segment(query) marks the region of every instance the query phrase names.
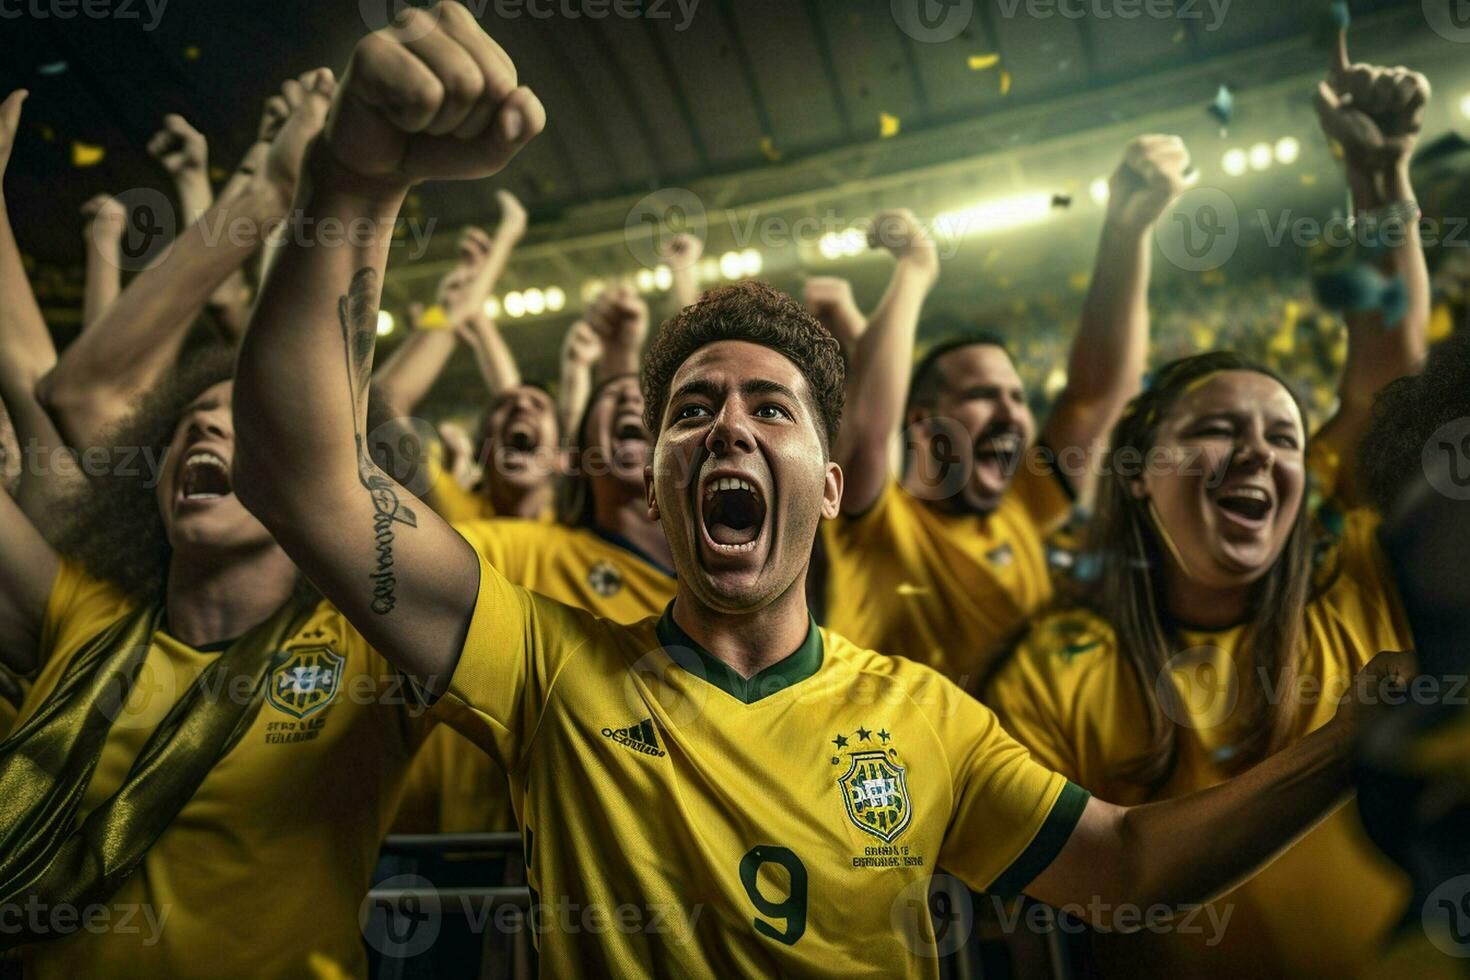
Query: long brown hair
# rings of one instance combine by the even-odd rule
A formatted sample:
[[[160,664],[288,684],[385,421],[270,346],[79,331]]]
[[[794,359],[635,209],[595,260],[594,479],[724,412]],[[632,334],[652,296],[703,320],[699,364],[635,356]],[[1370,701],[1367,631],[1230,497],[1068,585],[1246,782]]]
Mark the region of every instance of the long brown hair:
[[[1112,624],[1118,649],[1135,670],[1146,707],[1150,746],[1138,757],[1127,762],[1119,776],[1157,791],[1172,775],[1177,753],[1175,718],[1185,717],[1174,685],[1156,683],[1183,645],[1175,625],[1159,607],[1164,588],[1165,551],[1145,502],[1136,498],[1129,487],[1156,442],[1161,423],[1183,394],[1202,378],[1221,371],[1253,371],[1274,378],[1300,403],[1292,389],[1277,374],[1235,352],[1221,351],[1176,360],[1160,368],[1151,387],[1131,402],[1111,434],[1108,471],[1101,480],[1086,553],[1102,564],[1080,596],[1080,602]],[[1299,667],[1305,609],[1312,590],[1311,533],[1305,492],[1282,551],[1268,571],[1252,585],[1245,631],[1250,676],[1241,678],[1235,716],[1244,722],[1226,768],[1243,769],[1282,747],[1292,731],[1296,717],[1296,698],[1280,696],[1268,698],[1266,685],[1257,678],[1270,678],[1271,691],[1292,691]]]

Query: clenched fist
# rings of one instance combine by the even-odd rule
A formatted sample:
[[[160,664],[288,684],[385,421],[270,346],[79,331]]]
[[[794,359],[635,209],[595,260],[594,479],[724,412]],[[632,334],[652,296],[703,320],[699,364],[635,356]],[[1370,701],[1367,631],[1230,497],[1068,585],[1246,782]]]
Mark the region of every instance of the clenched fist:
[[[178,114],[169,114],[164,116],[162,128],[152,136],[147,145],[148,153],[156,159],[175,180],[186,178],[206,176],[207,160],[207,142],[204,136]]]
[[[361,178],[360,186],[387,193],[401,192],[415,182],[428,179],[478,179],[497,173],[545,126],[545,110],[530,89],[519,84],[515,65],[464,6],[447,0],[427,10],[406,8],[397,25],[365,36],[355,48],[333,104],[322,141],[336,175]]]
[[[563,339],[561,357],[564,363],[584,367],[590,367],[599,361],[603,353],[603,346],[601,338],[585,321],[579,320],[573,324]]]
[[[1110,178],[1107,220],[1117,227],[1141,233],[1152,227],[1175,199],[1199,179],[1198,171],[1192,171],[1190,154],[1179,137],[1170,135],[1146,135],[1134,139],[1128,144],[1123,160]]]
[[[86,224],[84,234],[93,247],[110,250],[117,247],[126,229],[127,209],[123,204],[109,194],[103,193],[94,196],[83,205],[81,212]]]
[[[649,313],[647,304],[635,290],[623,285],[613,285],[604,290],[585,313],[585,320],[605,345],[633,351],[641,346],[649,324]]]
[[[911,264],[937,277],[939,265],[937,251],[933,242],[912,211],[905,209],[892,209],[879,212],[870,223],[867,233],[867,242],[871,249],[885,249],[901,262]]]
[[[804,287],[804,301],[808,310],[839,342],[843,350],[850,355],[867,326],[866,320],[855,302],[850,284],[847,280],[837,277],[814,277],[807,280]]]
[[[1345,31],[1339,33],[1327,79],[1319,84],[1315,105],[1324,134],[1341,146],[1347,168],[1366,174],[1387,170],[1407,163],[1419,139],[1425,107],[1430,96],[1430,85],[1424,75],[1401,67],[1392,68],[1349,63]]]

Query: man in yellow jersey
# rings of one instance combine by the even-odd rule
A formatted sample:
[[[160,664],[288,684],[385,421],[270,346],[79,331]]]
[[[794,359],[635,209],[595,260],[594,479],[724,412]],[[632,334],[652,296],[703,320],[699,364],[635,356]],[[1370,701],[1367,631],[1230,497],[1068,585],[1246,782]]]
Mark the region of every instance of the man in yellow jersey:
[[[829,454],[841,414],[843,375],[836,342],[794,301],[754,282],[711,292],[664,327],[644,367],[645,420],[657,439],[645,479],[649,516],[662,522],[679,576],[676,599],[661,617],[622,627],[514,586],[443,521],[405,506],[406,494],[359,449],[365,422],[356,404],[370,372],[379,285],[392,221],[414,181],[493,175],[545,126],[545,111],[505,55],[461,5],[414,10],[357,45],[297,205],[304,220],[330,215],[376,221],[380,240],[331,250],[295,246],[266,279],[241,355],[236,403],[237,491],[341,609],[428,691],[476,714],[482,744],[507,768],[525,832],[528,870],[541,920],[541,967],[551,976],[595,970],[615,975],[734,973],[935,975],[929,920],[902,912],[941,864],[975,887],[1083,908],[1095,922],[1130,928],[1120,905],[1202,900],[1254,871],[1347,794],[1347,747],[1365,711],[1349,699],[1331,723],[1236,780],[1182,799],[1125,809],[1095,799],[1030,759],[986,709],[927,667],[863,650],[812,623],[803,587],[818,522],[839,512],[844,476]],[[1363,675],[1370,683],[1406,667],[1386,656]]]
[[[1146,300],[1153,225],[1177,196],[1197,178],[1181,140],[1172,136],[1145,136],[1132,141],[1109,183],[1110,195],[1094,272],[1068,367],[1067,384],[1040,433],[1005,342],[997,335],[978,331],[940,340],[909,375],[920,308],[939,271],[935,249],[911,215],[901,212],[879,216],[869,242],[893,252],[898,262],[892,282],[855,351],[848,390],[863,392],[854,402],[834,455],[847,477],[840,518],[823,526],[827,562],[824,622],[860,644],[931,665],[965,687],[977,684],[1002,642],[1053,595],[1045,538],[1064,523],[1078,494],[1089,496],[1088,462],[1124,404],[1139,389],[1149,336]],[[891,440],[904,427],[905,471],[891,475]]]
[[[636,376],[622,375],[604,382],[592,397],[574,442],[574,475],[568,479],[562,524],[499,519],[457,523],[454,528],[511,583],[619,623],[632,623],[660,613],[673,598],[675,582],[667,543],[659,526],[649,520],[643,494],[643,471],[647,464],[648,438],[642,415],[644,404]],[[516,829],[504,774],[491,757],[453,729],[441,726],[432,733],[414,762],[398,827],[405,832],[466,832]]]

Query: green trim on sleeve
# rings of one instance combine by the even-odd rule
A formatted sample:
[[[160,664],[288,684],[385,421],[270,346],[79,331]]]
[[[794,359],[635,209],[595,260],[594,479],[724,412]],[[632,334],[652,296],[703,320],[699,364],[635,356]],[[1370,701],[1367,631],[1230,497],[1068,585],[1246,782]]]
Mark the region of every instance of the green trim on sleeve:
[[[1041,873],[1058,855],[1074,830],[1091,796],[1089,792],[1069,780],[1064,786],[1042,826],[1028,846],[992,883],[985,892],[1005,898],[1015,897]]]

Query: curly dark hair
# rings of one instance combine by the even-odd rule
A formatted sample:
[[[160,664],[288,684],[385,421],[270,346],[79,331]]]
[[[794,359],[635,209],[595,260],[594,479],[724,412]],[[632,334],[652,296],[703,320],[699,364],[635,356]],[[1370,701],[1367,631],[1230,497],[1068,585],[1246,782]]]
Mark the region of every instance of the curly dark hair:
[[[155,495],[157,476],[183,410],[206,390],[233,377],[234,351],[216,346],[185,357],[176,368],[139,402],[134,411],[97,440],[97,445],[114,447],[117,465],[108,467],[106,473],[89,475],[57,510],[66,516],[57,543],[58,551],[84,566],[89,574],[112,584],[141,603],[162,600],[171,550]]]
[[[1421,372],[1389,382],[1374,399],[1371,422],[1359,444],[1358,459],[1364,497],[1381,513],[1388,513],[1410,479],[1423,472],[1424,449],[1439,427],[1470,416],[1470,329],[1462,327],[1432,348]]]
[[[828,452],[837,438],[844,401],[845,370],[839,343],[800,303],[763,282],[741,281],[706,292],[700,300],[663,324],[644,360],[641,385],[645,401],[644,420],[650,432],[656,434],[669,397],[671,381],[680,366],[698,349],[723,340],[743,341],[768,347],[792,361],[806,380],[812,406],[823,424],[818,431]]]

